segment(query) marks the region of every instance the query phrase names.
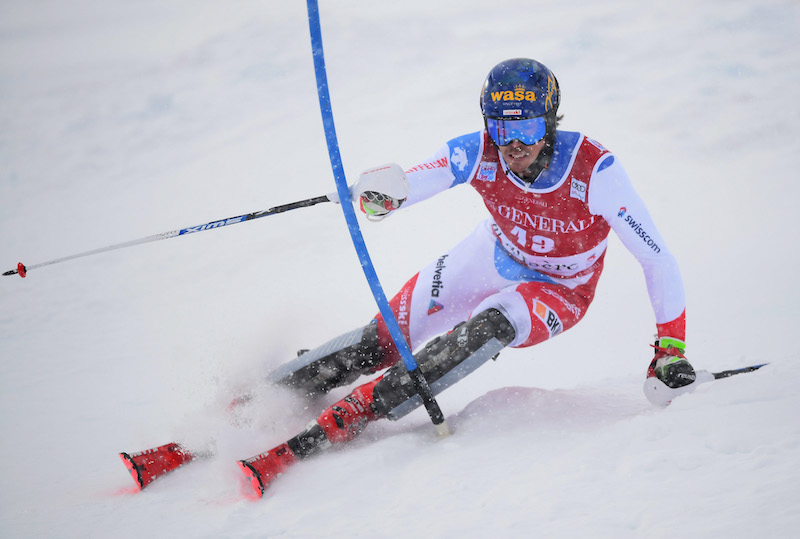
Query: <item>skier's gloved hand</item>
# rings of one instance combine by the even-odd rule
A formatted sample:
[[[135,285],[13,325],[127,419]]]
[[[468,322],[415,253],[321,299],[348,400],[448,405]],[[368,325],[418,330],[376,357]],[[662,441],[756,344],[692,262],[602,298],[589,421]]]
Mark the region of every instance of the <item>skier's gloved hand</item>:
[[[373,191],[366,191],[360,195],[360,208],[362,212],[366,214],[369,220],[377,221],[382,219],[392,211],[399,208],[405,199],[397,199],[381,193]]]
[[[692,366],[684,355],[685,343],[677,339],[666,337],[661,337],[654,346],[656,353],[648,369],[647,378],[656,377],[667,386],[671,388],[679,388],[693,383],[696,379],[696,374]]]
[[[392,211],[398,209],[407,198],[409,191],[408,181],[402,168],[398,165],[392,163],[364,171],[350,189],[351,196],[354,202],[358,200],[361,211],[365,213],[368,219],[377,221],[382,219]]]

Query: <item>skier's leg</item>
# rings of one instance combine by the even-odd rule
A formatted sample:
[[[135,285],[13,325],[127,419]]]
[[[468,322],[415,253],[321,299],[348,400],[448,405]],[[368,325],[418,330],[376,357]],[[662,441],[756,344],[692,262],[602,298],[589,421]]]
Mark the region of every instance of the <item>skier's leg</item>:
[[[434,395],[438,394],[474,371],[489,360],[497,356],[503,348],[510,344],[515,338],[515,331],[510,321],[498,309],[490,308],[479,313],[465,322],[459,324],[450,332],[433,340],[414,356]],[[407,414],[422,404],[421,398],[416,394],[412,380],[404,365],[398,364],[387,371],[373,390],[374,410],[378,416],[395,420]]]
[[[539,273],[508,263],[499,254],[494,259],[496,271],[506,281],[499,281],[491,276],[484,281],[480,271],[468,276],[467,285],[472,282],[480,283],[487,289],[493,287],[500,289],[497,282],[505,282],[507,287],[492,294],[476,293],[466,303],[476,305],[472,318],[459,324],[448,333],[432,341],[414,355],[434,394],[439,393],[499,353],[505,346],[526,347],[543,341],[573,326],[582,318],[591,302],[602,265],[598,266],[596,273],[571,288]],[[398,363],[377,379],[355,388],[351,394],[327,409],[300,434],[270,451],[239,463],[252,479],[253,485],[259,493],[290,464],[312,455],[331,444],[347,442],[356,437],[370,421],[382,418],[397,419],[422,404],[403,363]],[[445,297],[442,304],[445,310],[452,306]]]
[[[506,346],[527,347],[544,341],[574,326],[584,315],[593,297],[600,271],[598,270],[587,282],[572,289],[556,283],[548,278],[510,286],[482,301],[475,309],[476,314],[466,322],[458,325],[449,333],[434,340],[414,356],[435,395],[463,378],[500,352]],[[377,414],[395,420],[407,414],[422,404],[421,398],[416,395],[409,374],[401,364],[387,371],[374,390],[374,409]]]
[[[403,287],[390,303],[401,330],[412,350],[416,350],[431,339],[448,331],[477,312],[476,308],[481,301],[512,284],[525,281],[517,276],[507,276],[498,271],[496,264],[498,244],[488,221],[478,225],[472,232],[454,247],[431,262]],[[391,367],[400,360],[400,355],[381,316],[377,315],[379,344],[384,351],[384,360],[376,370]]]
[[[368,422],[379,418],[374,405],[374,388],[381,380],[383,376],[355,388],[352,393],[325,410],[316,420],[311,422],[300,434],[266,452],[245,460],[239,461],[239,466],[249,479],[255,495],[260,497],[271,482],[297,461],[311,456],[335,443],[344,443],[356,437]]]
[[[288,446],[297,458],[304,459],[331,445],[351,441],[363,431],[367,423],[380,418],[374,403],[374,388],[382,380],[383,375],[371,381],[357,387],[348,395],[323,411],[317,419],[308,424],[305,430],[287,442]]]
[[[325,410],[298,435],[267,452],[239,462],[239,466],[249,478],[255,494],[259,497],[272,481],[298,460],[305,459],[334,444],[345,443],[357,437],[369,422],[385,417],[395,419],[410,411],[421,403],[403,363],[399,363],[378,378],[355,388],[350,394]],[[429,343],[415,357],[432,390],[437,393],[468,374],[493,357],[514,339],[514,331],[509,321],[497,309],[490,309],[459,325],[449,333]]]
[[[326,409],[299,434],[286,443],[293,459],[304,459],[331,445],[350,441],[360,434],[368,422],[385,417],[395,419],[421,404],[404,364],[399,363],[378,378],[357,387],[347,396]],[[415,357],[432,390],[437,393],[453,384],[499,353],[514,337],[514,331],[507,319],[497,309],[490,309],[457,326],[449,333],[429,343]]]
[[[327,393],[334,388],[352,383],[361,375],[372,371],[382,362],[383,354],[377,338],[377,326],[374,322],[366,326],[340,336],[312,350],[306,351],[293,360],[281,366],[270,374],[269,381],[297,389],[310,396]]]
[[[603,266],[599,265],[594,273],[588,277],[587,281],[572,288],[559,283],[541,282],[527,282],[514,287],[513,291],[506,291],[486,301],[482,307],[497,306],[513,320],[517,336],[510,346],[522,348],[533,346],[551,338],[575,326],[585,315],[594,297],[596,288]]]
[[[451,329],[457,323],[466,319],[481,300],[509,285],[512,281],[498,273],[493,262],[496,240],[486,224],[481,224],[466,238],[447,253],[439,257],[407,282],[389,303],[402,332],[413,350],[435,336]],[[297,389],[311,396],[326,393],[332,389],[353,383],[360,375],[378,372],[394,365],[401,359],[382,316],[379,313],[370,325],[348,333],[302,354],[275,370],[269,377],[269,381]]]

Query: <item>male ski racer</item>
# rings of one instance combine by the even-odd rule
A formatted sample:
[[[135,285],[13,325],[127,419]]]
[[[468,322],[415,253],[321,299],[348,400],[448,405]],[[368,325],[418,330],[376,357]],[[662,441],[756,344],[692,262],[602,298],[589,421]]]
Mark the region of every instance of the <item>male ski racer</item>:
[[[430,160],[404,171],[394,163],[363,172],[350,192],[370,219],[379,220],[402,206],[407,207],[460,184],[468,184],[479,192],[491,216],[457,245],[415,275],[389,303],[434,395],[451,385],[499,353],[505,346],[530,347],[570,329],[586,314],[602,271],[609,231],[613,230],[642,266],[655,317],[658,338],[645,385],[646,393],[657,391],[679,394],[696,379],[694,370],[685,357],[685,295],[679,268],[617,157],[584,134],[557,130],[557,112],[560,102],[559,83],[547,67],[531,59],[509,59],[492,68],[484,84],[480,101],[485,129],[450,140]],[[355,381],[359,376],[387,370],[326,410],[304,432],[268,452],[239,463],[259,494],[289,465],[328,446],[353,439],[368,422],[381,418],[398,419],[422,404],[380,314],[371,323],[305,353],[273,372],[271,380],[312,396]]]

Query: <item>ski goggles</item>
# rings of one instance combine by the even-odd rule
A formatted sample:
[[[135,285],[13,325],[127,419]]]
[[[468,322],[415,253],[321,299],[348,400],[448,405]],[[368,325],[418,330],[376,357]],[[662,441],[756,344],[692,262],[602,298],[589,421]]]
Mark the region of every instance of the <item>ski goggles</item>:
[[[505,146],[509,144],[514,140],[518,140],[525,145],[532,145],[540,141],[545,135],[547,130],[545,118],[542,116],[538,117],[523,119],[506,119],[486,118],[486,125],[488,133],[492,140],[499,146]]]

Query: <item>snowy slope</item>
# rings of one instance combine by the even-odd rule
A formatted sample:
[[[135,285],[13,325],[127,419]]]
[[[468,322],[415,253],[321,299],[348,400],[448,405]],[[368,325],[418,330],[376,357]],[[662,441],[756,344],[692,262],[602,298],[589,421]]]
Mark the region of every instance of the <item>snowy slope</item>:
[[[710,384],[664,410],[652,409],[640,392],[654,326],[640,268],[615,238],[593,308],[579,327],[532,350],[510,350],[438,399],[456,434],[437,442],[424,412],[372,426],[353,447],[321,456],[293,469],[259,502],[246,501],[236,462],[289,438],[319,411],[282,392],[262,387],[239,427],[230,425],[223,410],[231,395],[295,353],[368,321],[376,310],[349,241],[339,207],[328,204],[240,225],[59,264],[0,282],[0,537],[742,537],[796,537],[800,519],[800,436],[796,328],[800,324],[795,159],[799,150],[800,6],[790,0],[536,3],[456,1],[322,2],[321,14],[329,81],[343,160],[351,179],[367,166],[393,161],[409,166],[433,153],[446,139],[481,128],[478,92],[487,71],[501,59],[529,55],[551,66],[561,82],[565,129],[582,130],[612,149],[622,160],[681,264],[689,300],[689,356],[697,367],[714,371],[770,360],[762,371]],[[305,6],[303,2],[35,0],[0,4],[0,271],[28,264],[334,191],[314,84]],[[389,294],[486,216],[476,195],[464,187],[412,208],[381,224],[364,223],[364,233],[381,279]],[[199,446],[214,438],[219,456],[175,472],[137,495],[116,453],[143,449],[175,439]]]

